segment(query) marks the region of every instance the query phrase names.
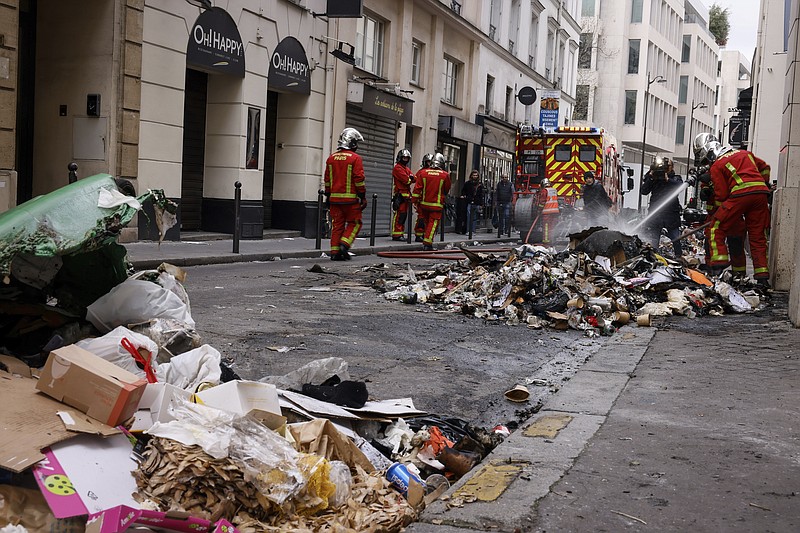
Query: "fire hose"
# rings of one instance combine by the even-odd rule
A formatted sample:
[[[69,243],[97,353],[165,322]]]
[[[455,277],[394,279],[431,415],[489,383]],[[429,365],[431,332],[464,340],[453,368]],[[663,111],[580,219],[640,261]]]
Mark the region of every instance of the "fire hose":
[[[681,235],[671,241],[673,243],[684,239],[702,230],[711,225],[715,221],[709,221],[695,228],[690,229],[690,228],[685,229],[681,234]]]
[[[380,257],[393,258],[406,258],[446,260],[462,260],[467,258],[466,254],[455,249],[419,251],[379,251],[376,255]],[[474,250],[479,252],[496,253],[506,253],[510,251],[511,247],[487,248],[482,248]]]

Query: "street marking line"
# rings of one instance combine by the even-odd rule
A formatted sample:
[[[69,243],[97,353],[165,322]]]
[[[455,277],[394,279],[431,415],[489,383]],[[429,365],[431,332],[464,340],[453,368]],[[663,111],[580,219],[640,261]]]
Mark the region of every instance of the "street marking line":
[[[491,463],[484,466],[461,487],[452,494],[450,501],[451,505],[461,506],[458,503],[471,503],[476,501],[489,502],[496,500],[520,474],[524,467],[530,463],[526,461],[513,461],[495,464]]]
[[[550,415],[539,418],[523,431],[523,435],[530,437],[538,437],[552,439],[556,437],[560,431],[566,427],[574,417],[570,415]]]

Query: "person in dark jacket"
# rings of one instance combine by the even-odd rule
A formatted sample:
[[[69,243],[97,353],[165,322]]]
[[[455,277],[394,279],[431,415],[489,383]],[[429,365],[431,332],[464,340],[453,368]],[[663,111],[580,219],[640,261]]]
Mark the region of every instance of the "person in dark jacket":
[[[595,179],[595,174],[591,171],[586,171],[584,174],[583,199],[584,203],[584,211],[586,212],[588,225],[591,226],[605,225],[608,211],[613,204],[606,192],[601,183]]]
[[[485,191],[480,179],[478,170],[474,169],[470,174],[469,179],[462,188],[461,195],[465,200],[467,208],[467,220],[471,220],[471,233],[475,233],[478,219],[482,214],[485,198]]]
[[[677,192],[681,187],[683,181],[681,176],[675,174],[672,161],[665,157],[656,157],[651,165],[650,170],[645,174],[641,190],[642,195],[650,195],[649,213],[653,213],[645,225],[645,240],[657,248],[659,244],[662,228],[666,230],[667,236],[671,239],[675,239],[680,236],[681,214],[681,207]],[[674,241],[673,246],[676,257],[680,258],[682,254],[681,241]]]
[[[510,181],[509,176],[503,175],[496,186],[495,195],[495,208],[498,216],[497,218],[499,234],[510,234],[510,218],[514,189]]]

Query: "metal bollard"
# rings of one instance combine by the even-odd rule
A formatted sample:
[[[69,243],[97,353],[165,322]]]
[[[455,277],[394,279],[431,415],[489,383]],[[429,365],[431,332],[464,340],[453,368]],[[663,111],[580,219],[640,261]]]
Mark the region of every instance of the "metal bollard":
[[[371,220],[370,229],[370,246],[374,246],[375,244],[376,219],[377,215],[377,201],[378,195],[373,193],[372,198]]]
[[[407,201],[408,210],[407,208],[406,219],[407,237],[406,241],[409,245],[412,241],[412,218],[413,204],[410,198]]]
[[[68,172],[69,170],[68,179],[68,183],[71,184],[77,182],[78,179],[77,174],[78,165],[74,162],[68,163]]]
[[[467,224],[468,240],[472,240],[473,236],[472,229],[472,219],[474,215],[474,208],[472,209],[469,208],[469,205],[467,205]]]
[[[241,187],[242,185],[240,181],[235,181],[234,212],[234,221],[233,244],[233,248],[232,253],[239,253],[239,242],[241,235],[241,219],[240,215],[241,195]]]
[[[445,238],[445,230],[446,214],[444,210],[445,209],[443,209],[440,221],[440,229],[439,233],[440,237],[440,242],[444,242]]]
[[[315,245],[316,250],[321,250],[321,242],[323,230],[323,220],[324,198],[324,190],[320,189],[318,192],[317,219],[317,227]]]

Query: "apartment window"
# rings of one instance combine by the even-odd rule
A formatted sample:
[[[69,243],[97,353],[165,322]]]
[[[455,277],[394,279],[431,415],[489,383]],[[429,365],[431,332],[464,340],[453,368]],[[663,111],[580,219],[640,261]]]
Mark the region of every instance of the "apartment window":
[[[578,68],[583,68],[587,69],[591,68],[592,46],[593,34],[589,33],[582,33],[580,36],[578,62]]]
[[[485,110],[486,114],[490,114],[493,110],[494,88],[495,78],[487,74],[486,87],[486,91]]]
[[[643,4],[643,0],[632,0],[631,23],[642,23]]]
[[[628,65],[627,74],[638,74],[639,70],[640,43],[640,39],[629,39],[629,52]]]
[[[519,42],[519,34],[521,14],[521,4],[520,0],[513,0],[511,8],[511,19],[509,22],[509,51],[516,56],[517,50],[514,43]]]
[[[514,108],[513,110],[514,96],[513,90],[510,86],[506,88],[505,103],[505,120],[508,122],[513,122]]]
[[[678,116],[676,123],[676,135],[675,140],[676,144],[684,144],[684,140],[686,121],[686,116]]]
[[[354,52],[357,67],[378,76],[382,76],[382,67],[383,63],[382,59],[384,36],[384,24],[383,22],[366,15],[357,22],[356,48]]]
[[[684,104],[687,103],[688,85],[688,76],[680,76],[679,89],[679,93],[678,95],[680,104]]]
[[[502,0],[491,0],[490,5],[490,17],[489,24],[490,22],[489,35],[491,40],[498,41],[500,36],[498,30],[502,15]]]
[[[681,62],[683,63],[687,63],[690,61],[691,43],[691,35],[683,35],[682,55]]]
[[[531,23],[529,41],[529,48],[528,52],[529,56],[528,64],[532,69],[536,69],[536,59],[538,51],[538,45],[539,15],[534,13],[532,16]]]
[[[636,109],[637,95],[637,91],[633,90],[625,90],[625,107],[624,124],[635,124]]]
[[[445,56],[444,61],[443,81],[442,88],[442,94],[441,98],[443,102],[455,106],[457,103],[458,87],[460,64],[454,60]]]
[[[420,83],[422,73],[423,47],[422,43],[413,40],[412,45],[412,59],[411,82],[419,85]]]
[[[595,0],[582,0],[581,16],[591,17],[595,15]]]
[[[588,120],[589,87],[589,85],[577,85],[576,90],[576,102],[573,114],[573,120]]]

